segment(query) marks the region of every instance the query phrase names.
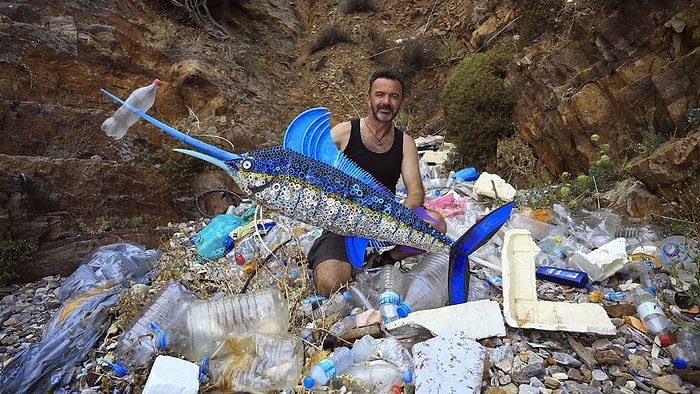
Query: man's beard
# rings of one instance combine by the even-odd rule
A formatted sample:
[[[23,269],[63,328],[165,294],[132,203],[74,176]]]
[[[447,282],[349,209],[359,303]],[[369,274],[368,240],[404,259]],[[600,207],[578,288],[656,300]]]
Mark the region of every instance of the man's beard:
[[[397,115],[392,106],[388,105],[373,107],[372,110],[373,117],[378,121],[383,123],[387,123],[392,121]],[[391,111],[391,115],[388,115],[378,112],[383,109]]]

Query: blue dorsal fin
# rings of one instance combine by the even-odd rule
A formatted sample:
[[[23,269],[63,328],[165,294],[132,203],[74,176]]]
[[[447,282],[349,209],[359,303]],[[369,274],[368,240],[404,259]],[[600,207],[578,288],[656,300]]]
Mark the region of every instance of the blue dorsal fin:
[[[323,115],[327,111],[326,108],[320,107],[316,107],[305,111],[298,115],[289,125],[285,133],[283,144],[284,147],[298,152],[304,154],[304,146],[303,144],[306,132],[309,127],[318,117]]]
[[[317,160],[321,161],[338,169],[350,176],[393,198],[393,193],[342,153],[337,148],[331,137],[329,120],[330,114],[325,107],[317,107],[305,111],[299,115],[290,123],[285,134],[283,147],[290,149]]]

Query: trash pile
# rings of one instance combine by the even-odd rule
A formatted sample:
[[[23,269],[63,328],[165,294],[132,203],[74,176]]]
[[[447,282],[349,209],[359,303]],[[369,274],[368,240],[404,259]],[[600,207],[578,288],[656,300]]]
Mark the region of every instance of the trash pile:
[[[466,304],[448,305],[448,256],[434,254],[412,257],[393,265],[355,270],[352,283],[327,298],[316,292],[304,257],[322,230],[265,212],[247,200],[206,222],[177,224],[179,232],[157,252],[129,243],[104,246],[89,256],[72,276],[61,280],[56,310],[42,330],[41,339],[25,345],[12,331],[17,327],[9,314],[3,313],[0,343],[16,352],[0,371],[0,393],[43,392],[95,393],[100,392],[158,393],[239,392],[286,393],[317,392],[396,393],[486,392],[491,393],[697,393],[700,364],[700,312],[692,297],[698,295],[698,241],[680,234],[665,236],[653,225],[628,225],[620,214],[602,208],[577,218],[562,205],[554,205],[551,210],[535,210],[518,203],[518,192],[500,177],[468,168],[444,176],[441,164],[448,156],[435,151],[424,153],[421,162],[428,207],[444,214],[451,238],[457,238],[502,202],[515,200],[517,208],[499,232],[470,256],[469,296]]]

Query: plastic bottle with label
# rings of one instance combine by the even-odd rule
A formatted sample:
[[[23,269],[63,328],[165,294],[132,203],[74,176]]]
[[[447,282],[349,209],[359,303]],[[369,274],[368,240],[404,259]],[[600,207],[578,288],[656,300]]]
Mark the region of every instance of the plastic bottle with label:
[[[122,138],[130,127],[140,118],[139,115],[130,110],[126,105],[122,105],[114,114],[102,123],[101,128],[107,135],[116,139]],[[155,79],[150,85],[139,88],[133,91],[125,101],[129,105],[140,110],[145,113],[151,108],[155,101],[157,89],[162,85],[161,80]]]
[[[136,368],[146,365],[155,350],[164,344],[158,342],[160,338],[157,331],[154,331],[153,327],[164,329],[182,313],[189,302],[196,301],[197,297],[180,284],[173,282],[168,282],[162,286],[149,303],[145,305],[138,315],[120,336],[117,345],[117,363],[131,371]]]
[[[379,307],[380,314],[383,322],[387,324],[398,319],[397,309],[400,300],[398,292],[401,273],[395,265],[385,265],[380,268],[379,277],[380,286]]]
[[[397,309],[397,314],[401,317],[406,317],[410,312],[436,308],[444,306],[448,300],[447,276],[449,265],[449,255],[440,253],[428,253],[412,270],[404,274],[400,282],[400,297],[401,301]]]
[[[654,296],[642,287],[635,287],[631,293],[631,298],[633,302],[637,307],[637,312],[641,321],[650,332],[657,335],[665,334],[670,322]]]
[[[211,354],[227,337],[243,335],[253,333],[278,334],[288,332],[290,316],[288,303],[277,288],[270,287],[261,290],[206,300],[199,300],[189,303],[184,311],[180,316],[165,332],[167,346],[181,354],[188,360],[198,363],[206,356]]]
[[[350,348],[343,346],[337,348],[324,359],[313,365],[309,371],[309,373],[303,380],[304,387],[308,389],[324,385],[331,379],[348,368],[354,361],[354,356]]]

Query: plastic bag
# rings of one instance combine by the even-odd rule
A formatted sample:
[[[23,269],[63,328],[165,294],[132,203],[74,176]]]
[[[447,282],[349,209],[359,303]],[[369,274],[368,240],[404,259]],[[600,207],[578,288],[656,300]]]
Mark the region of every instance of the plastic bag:
[[[42,341],[19,352],[9,361],[0,373],[0,394],[16,394],[45,392],[60,383],[65,373],[86,356],[109,327],[111,322],[109,310],[118,301],[118,295],[122,290],[120,285],[113,283],[107,283],[77,295],[64,303],[48,322],[43,332]]]
[[[99,247],[84,258],[81,264],[64,282],[59,290],[58,299],[64,301],[78,294],[102,285],[108,282],[119,283],[126,287],[129,279],[137,283],[144,283],[148,281],[148,275],[153,269],[152,261],[159,259],[159,252],[155,250],[146,250],[145,246],[135,243],[117,243]]]

